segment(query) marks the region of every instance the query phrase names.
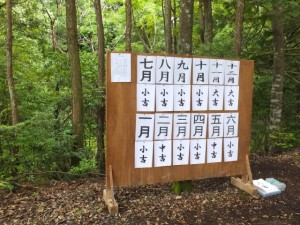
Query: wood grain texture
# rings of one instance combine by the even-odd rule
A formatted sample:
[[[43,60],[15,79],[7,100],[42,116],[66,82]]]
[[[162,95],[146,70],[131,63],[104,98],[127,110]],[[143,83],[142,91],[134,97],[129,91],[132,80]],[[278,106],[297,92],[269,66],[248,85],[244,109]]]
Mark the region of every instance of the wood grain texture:
[[[249,152],[251,128],[252,96],[254,61],[250,60],[240,60],[239,97],[239,152],[238,161],[232,162],[226,162],[195,165],[185,165],[165,167],[157,167],[137,169],[134,168],[134,158],[136,110],[136,93],[137,55],[143,55],[143,53],[131,53],[132,83],[111,83],[111,68],[110,52],[107,55],[107,87],[106,138],[106,171],[109,172],[109,165],[112,165],[112,174],[115,187],[137,185],[161,183],[185,180],[189,180],[214,177],[220,177],[242,175],[247,174],[246,163],[246,156]],[[193,56],[176,55],[168,55],[166,56],[187,57],[191,57]],[[201,56],[203,58],[213,58],[211,57]],[[213,111],[215,113],[226,111]],[[212,111],[200,111],[206,113]],[[107,173],[107,177],[111,176]],[[191,113],[195,111],[188,111]]]

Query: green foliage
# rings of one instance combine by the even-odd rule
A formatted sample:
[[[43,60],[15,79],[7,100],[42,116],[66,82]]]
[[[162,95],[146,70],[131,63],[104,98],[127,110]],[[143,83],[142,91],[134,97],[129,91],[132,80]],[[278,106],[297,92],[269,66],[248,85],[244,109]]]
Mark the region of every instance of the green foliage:
[[[24,173],[49,170],[61,170],[65,171],[69,169],[69,159],[72,154],[73,138],[70,134],[70,131],[66,133],[67,130],[55,130],[55,121],[52,114],[44,114],[38,113],[29,120],[18,124],[16,127],[10,126],[0,126],[0,137],[2,141],[1,144],[4,151],[0,158],[0,174],[8,175],[12,173],[13,166],[17,164],[17,171],[20,173]],[[20,150],[14,158],[9,150],[16,147]]]
[[[95,171],[96,169],[96,161],[93,157],[92,159],[84,159],[80,161],[80,165],[76,167],[72,167],[70,171],[75,174],[83,174]]]
[[[253,97],[252,122],[251,145],[251,151],[260,154],[267,154],[268,135],[269,136],[268,130],[269,108],[270,101],[271,87],[272,78],[271,74],[255,74],[254,79]]]
[[[71,119],[72,107],[70,86],[71,80],[68,64],[66,37],[65,0],[58,7],[55,1],[43,1],[52,18],[56,15],[55,27],[57,42],[60,50],[54,50],[51,38],[50,20],[43,5],[37,0],[32,1],[22,1],[14,5],[13,16],[13,58],[15,83],[20,113],[20,123],[16,126],[11,126],[11,110],[7,82],[5,78],[6,62],[5,54],[0,55],[0,143],[0,179],[11,176],[16,166],[18,173],[36,172],[50,170],[70,171],[81,174],[95,169],[95,159],[97,126],[96,121],[98,103],[105,105],[105,88],[99,90],[97,83],[97,29],[93,1],[77,0],[79,40],[82,74],[83,80],[85,147],[78,152],[74,152]],[[299,32],[294,25],[298,18],[299,1],[285,1],[285,17],[286,47],[289,51],[285,51],[287,75],[284,80],[283,108],[281,129],[269,138],[268,128],[270,97],[272,78],[273,56],[271,20],[271,1],[262,0],[246,4],[243,37],[243,58],[250,58],[255,60],[255,73],[253,95],[253,106],[251,151],[260,154],[268,154],[268,141],[274,143],[278,152],[293,149],[300,145],[300,118],[299,109],[300,101],[299,70],[299,53],[296,48],[299,44]],[[132,50],[140,52],[157,52],[162,53],[164,49],[164,23],[161,0],[145,1],[133,0],[133,17]],[[235,1],[218,0],[213,2],[214,36],[212,45],[207,45],[200,43],[198,24],[199,22],[197,7],[194,12],[193,54],[221,57],[232,57],[233,35],[235,24]],[[102,3],[106,51],[123,51],[125,47],[124,35],[125,29],[125,2],[121,0],[107,0]],[[6,47],[5,40],[6,22],[5,18],[6,8],[0,7],[0,51],[5,52]],[[191,186],[183,182],[176,182],[172,187],[175,193],[179,195],[182,191],[190,190]],[[179,37],[179,1],[172,1],[177,17],[177,24],[173,31],[173,36]],[[70,158],[74,155],[78,156],[83,160],[78,167],[70,168]],[[16,147],[19,151],[17,155],[13,156],[12,151]],[[4,179],[0,186],[7,186],[7,180]]]
[[[279,129],[279,130],[270,135],[270,141],[274,147],[273,152],[274,153],[281,153],[285,151],[294,149],[297,144],[299,145],[299,139],[297,139],[295,134],[293,133],[285,132],[285,130],[283,129]]]
[[[2,189],[11,191],[14,187],[11,183],[10,183],[8,178],[4,178],[4,177],[0,175],[0,190]]]
[[[185,191],[189,192],[192,191],[192,185],[191,181],[176,181],[178,182],[174,182],[171,187],[172,191],[177,195],[181,195],[180,194]]]

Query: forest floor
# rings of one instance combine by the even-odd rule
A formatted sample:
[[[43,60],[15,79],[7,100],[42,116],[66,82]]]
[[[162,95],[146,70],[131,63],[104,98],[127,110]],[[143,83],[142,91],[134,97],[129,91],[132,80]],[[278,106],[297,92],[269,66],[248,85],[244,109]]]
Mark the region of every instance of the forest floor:
[[[254,179],[272,177],[283,181],[287,186],[285,191],[279,195],[256,199],[232,186],[229,178],[206,179],[193,181],[193,190],[189,192],[183,192],[179,198],[170,189],[171,184],[141,186],[126,188],[116,188],[115,196],[119,205],[119,214],[111,217],[102,199],[102,191],[104,187],[104,177],[98,178],[79,179],[68,182],[56,181],[34,188],[30,187],[17,189],[12,193],[0,191],[0,224],[119,224],[210,224],[265,224],[269,225],[276,224],[300,224],[300,149],[286,154],[274,157],[251,156],[250,162]]]

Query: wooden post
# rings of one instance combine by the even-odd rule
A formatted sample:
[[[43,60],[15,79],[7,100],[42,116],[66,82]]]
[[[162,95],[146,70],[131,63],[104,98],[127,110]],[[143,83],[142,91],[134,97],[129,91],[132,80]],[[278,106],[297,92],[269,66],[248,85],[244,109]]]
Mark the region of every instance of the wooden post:
[[[250,166],[249,157],[247,153],[246,158],[246,168],[247,174],[242,175],[242,178],[232,177],[231,178],[231,184],[244,191],[248,193],[254,197],[257,198],[259,197],[257,187],[256,189],[253,185],[253,180]]]
[[[112,170],[112,166],[110,164],[109,166],[109,170],[107,174],[106,183],[106,189],[103,190],[103,198],[108,208],[110,214],[115,215],[118,213],[118,205],[114,197],[113,182]]]

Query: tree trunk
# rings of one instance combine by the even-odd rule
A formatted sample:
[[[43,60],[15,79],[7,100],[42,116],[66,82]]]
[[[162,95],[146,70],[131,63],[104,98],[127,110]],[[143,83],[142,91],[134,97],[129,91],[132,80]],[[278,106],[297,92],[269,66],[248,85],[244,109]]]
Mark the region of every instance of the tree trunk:
[[[192,43],[193,23],[193,12],[194,0],[181,0],[180,3],[180,33],[179,31],[180,37],[180,45],[179,50],[181,54],[192,54]]]
[[[56,22],[58,18],[60,8],[61,4],[61,0],[56,0],[56,11],[52,17],[51,13],[46,6],[44,0],[40,0],[41,4],[42,4],[43,8],[47,15],[50,21],[51,36],[52,46],[52,50],[56,52],[57,51],[62,52],[60,53],[65,53],[59,46],[57,38],[56,27]]]
[[[101,95],[104,95],[105,85],[105,46],[104,31],[102,15],[101,0],[94,0],[95,9],[96,13],[97,27],[98,51],[98,89],[101,90]],[[104,144],[105,122],[105,102],[100,102],[105,100],[104,96],[102,99],[99,95],[99,102],[97,106],[97,148],[96,159],[98,171],[104,172],[105,164],[105,155],[104,151],[105,147]]]
[[[242,52],[242,36],[243,26],[244,14],[244,10],[245,0],[237,0],[236,17],[235,27],[234,40],[234,52],[236,56],[240,57]]]
[[[0,140],[0,158],[3,154],[3,151],[2,147],[1,138]]]
[[[271,93],[270,110],[270,117],[269,126],[270,136],[274,135],[279,128],[280,128],[282,107],[283,87],[283,74],[285,69],[284,62],[284,35],[283,14],[283,10],[279,0],[273,1],[272,29],[273,33],[274,54],[273,65],[273,77]],[[270,152],[274,151],[273,150],[273,145],[274,144],[270,143]]]
[[[176,31],[177,27],[177,20],[176,5],[176,0],[173,0],[173,12],[172,10],[173,16],[173,44],[172,42],[173,46],[173,53],[176,54],[177,54],[178,50],[177,39]]]
[[[126,25],[125,38],[125,42],[126,46],[125,47],[125,51],[131,52],[132,51],[131,46],[131,41],[132,23],[132,4],[131,0],[126,0],[126,5],[125,3],[126,11]]]
[[[152,47],[151,45],[147,35],[144,29],[138,25],[137,24],[134,20],[134,27],[135,31],[139,38],[142,43],[143,47],[143,51],[146,53],[154,52],[152,51]]]
[[[56,29],[56,25],[55,25],[58,18],[58,14],[61,4],[61,0],[56,0],[56,11],[54,14],[54,16],[51,15],[51,13],[46,6],[44,0],[40,0],[41,4],[42,4],[43,8],[47,15],[50,21],[51,37],[52,44],[52,48],[53,52],[57,52],[58,51],[63,52],[59,46],[58,44],[57,37]],[[60,124],[59,120],[60,108],[58,101],[56,104],[56,107],[53,112],[55,121],[54,128],[55,132],[59,134]],[[57,95],[59,95],[60,89],[60,85],[59,81],[60,80],[56,81],[55,91]],[[57,138],[56,141],[58,141]]]
[[[200,36],[200,42],[203,43],[204,43],[204,32],[205,28],[204,21],[203,3],[203,0],[199,0],[199,20]]]
[[[174,52],[172,50],[172,29],[171,12],[171,0],[163,0],[165,1],[164,8],[165,15],[164,19],[165,23],[165,52],[170,54],[170,53]]]
[[[78,42],[77,27],[77,20],[75,0],[66,0],[66,22],[67,30],[68,52],[69,58],[70,70],[72,81],[72,123],[73,133],[75,136],[75,150],[79,151],[78,150],[83,148],[84,144],[83,117],[83,103],[82,82],[80,62]],[[71,159],[71,165],[75,166],[79,165],[80,158],[74,155]]]
[[[193,18],[194,0],[181,0],[180,3],[180,24],[179,29],[180,27],[179,34],[179,44],[180,42],[179,48],[179,52],[182,54],[192,54],[192,40],[193,22]],[[186,187],[191,188],[191,181],[177,181],[172,185],[173,189],[173,191],[177,194],[175,188],[176,186],[180,191],[183,190],[185,186]]]
[[[12,0],[8,0],[6,1],[7,15],[7,32],[6,36],[7,42],[7,49],[6,53],[7,65],[7,78],[11,104],[12,120],[12,125],[16,125],[17,124],[19,120],[18,109],[17,97],[14,82],[13,72],[12,55],[12,44],[13,46],[12,39],[13,39],[12,32],[12,6],[13,2]]]
[[[12,19],[13,21],[12,14],[13,0],[7,0],[6,2],[7,16],[7,31],[6,35],[7,47],[6,55],[7,65],[7,76],[8,86],[10,98],[11,107],[12,123],[13,126],[17,125],[19,121],[19,116],[17,98],[14,82],[13,72],[12,51],[13,40],[12,25]],[[12,143],[12,155],[15,159],[15,161],[12,173],[13,176],[16,175],[17,171],[18,158],[16,158],[19,149],[16,145],[15,147]],[[16,137],[17,132],[15,128],[14,140]]]
[[[203,0],[204,10],[204,21],[205,27],[204,36],[204,40],[205,44],[211,44],[213,39],[213,27],[212,10],[212,0]]]

